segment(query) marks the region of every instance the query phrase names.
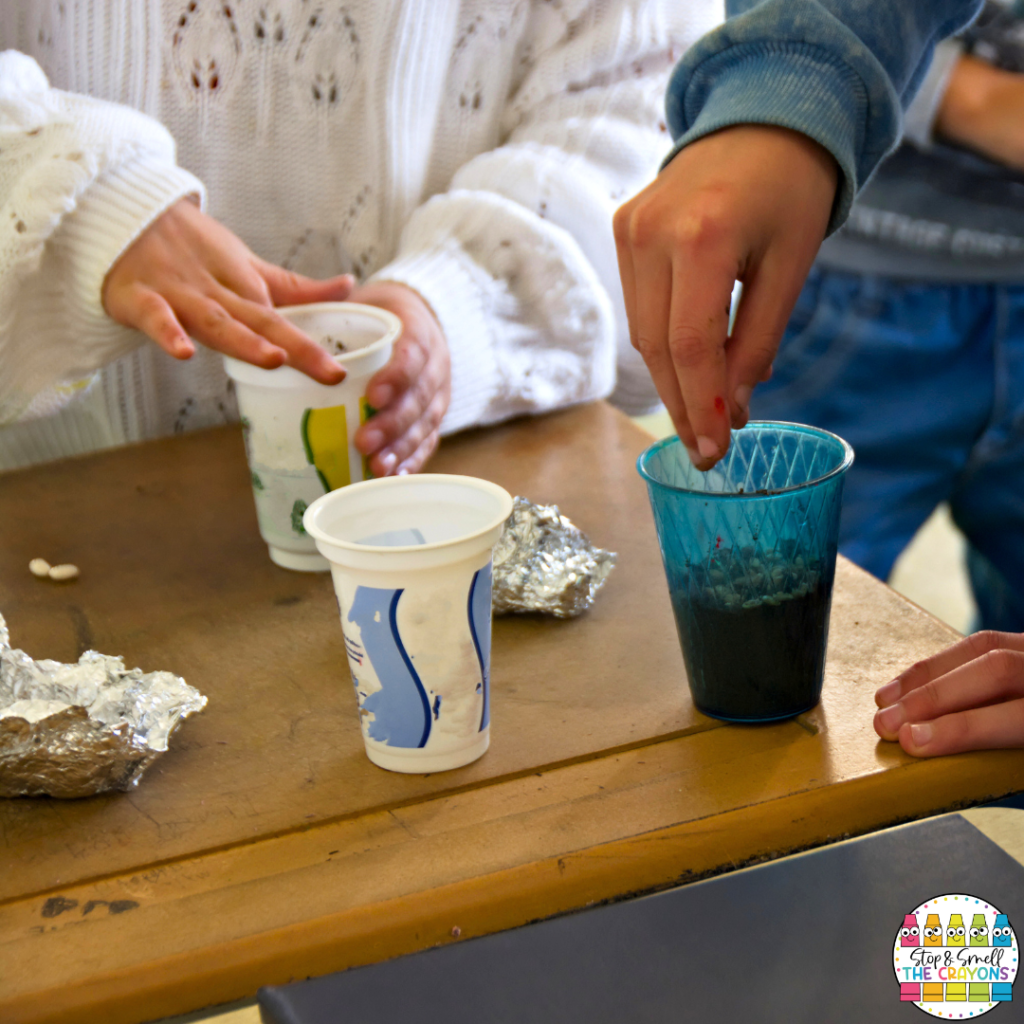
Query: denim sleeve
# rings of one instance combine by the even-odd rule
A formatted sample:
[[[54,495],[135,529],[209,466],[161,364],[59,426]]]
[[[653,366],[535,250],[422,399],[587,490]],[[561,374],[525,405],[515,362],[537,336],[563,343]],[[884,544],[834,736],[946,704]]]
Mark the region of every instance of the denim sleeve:
[[[830,150],[840,167],[841,182],[828,231],[834,231],[845,221],[855,195],[899,138],[902,108],[908,104],[927,71],[936,42],[967,24],[981,6],[981,0],[726,0],[730,20],[704,38],[687,53],[672,75],[666,100],[668,122],[676,143],[672,156],[684,146],[718,129],[741,123],[774,124],[802,132]]]

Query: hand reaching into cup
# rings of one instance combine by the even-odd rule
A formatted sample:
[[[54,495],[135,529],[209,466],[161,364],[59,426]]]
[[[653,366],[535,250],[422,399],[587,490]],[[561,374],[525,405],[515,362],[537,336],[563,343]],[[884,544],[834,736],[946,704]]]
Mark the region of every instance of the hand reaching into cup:
[[[104,281],[102,300],[105,311],[117,322],[142,331],[171,356],[185,361],[195,353],[193,338],[211,349],[270,370],[286,363],[324,384],[340,383],[345,373],[328,353],[276,312],[274,307],[347,299],[354,282],[349,274],[317,282],[259,259],[228,229],[202,212],[190,199],[178,201],[142,233],[117,260]]]
[[[874,716],[875,731],[885,740],[898,741],[906,752],[916,756],[927,757],[979,749],[1024,747],[1024,634],[983,631],[974,634],[929,659],[918,663],[878,690],[875,699],[880,710]]]
[[[833,156],[810,138],[788,129],[762,125],[739,125],[711,134],[682,149],[649,187],[617,211],[613,222],[632,343],[642,355],[694,465],[707,470],[727,452],[731,427],[741,428],[748,420],[748,403],[754,386],[768,375],[788,319],[827,228],[836,193],[838,168]],[[727,337],[731,294],[736,279],[744,281],[744,296],[731,337]]]

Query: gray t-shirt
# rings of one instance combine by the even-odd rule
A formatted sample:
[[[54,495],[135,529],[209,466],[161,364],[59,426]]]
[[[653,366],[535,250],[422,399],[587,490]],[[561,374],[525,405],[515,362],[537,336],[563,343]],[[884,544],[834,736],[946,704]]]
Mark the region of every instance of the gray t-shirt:
[[[968,151],[929,141],[930,126],[953,65],[963,51],[1001,68],[1024,74],[1024,6],[989,2],[977,22],[952,45],[937,54],[933,72],[908,115],[909,139],[881,167],[860,195],[845,226],[823,244],[818,263],[832,270],[877,274],[900,279],[966,282],[1024,282],[1024,175]]]

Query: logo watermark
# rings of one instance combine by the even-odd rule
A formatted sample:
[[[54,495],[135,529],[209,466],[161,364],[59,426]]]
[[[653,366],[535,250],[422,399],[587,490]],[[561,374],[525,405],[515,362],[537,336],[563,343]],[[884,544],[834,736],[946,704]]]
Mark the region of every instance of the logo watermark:
[[[1016,936],[1005,914],[989,903],[968,894],[947,894],[935,897],[906,914],[894,940],[893,960],[901,1001],[912,1002],[922,1010],[936,1017],[955,1020],[977,1018],[1000,1004],[1012,1001],[1012,987],[1017,973],[1019,949]]]

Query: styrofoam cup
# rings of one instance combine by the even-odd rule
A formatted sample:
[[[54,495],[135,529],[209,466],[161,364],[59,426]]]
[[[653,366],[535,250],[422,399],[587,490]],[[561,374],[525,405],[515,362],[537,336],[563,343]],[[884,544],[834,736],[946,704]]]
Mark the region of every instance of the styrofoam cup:
[[[227,356],[224,368],[235,384],[243,427],[260,532],[274,562],[286,568],[304,571],[326,571],[328,566],[303,528],[302,515],[308,506],[326,492],[371,476],[365,460],[352,443],[356,430],[373,412],[364,399],[369,378],[386,364],[403,325],[397,316],[380,308],[345,302],[333,302],[281,308],[277,310],[311,338],[336,355],[348,374],[340,384],[327,387],[288,365],[269,371]]]
[[[460,767],[477,759],[488,749],[490,731],[491,552],[512,509],[512,496],[495,484],[472,477],[426,474],[385,478],[356,484],[317,499],[304,514],[305,528],[330,564],[353,683],[356,690],[367,755],[375,765],[398,772],[427,773]]]

